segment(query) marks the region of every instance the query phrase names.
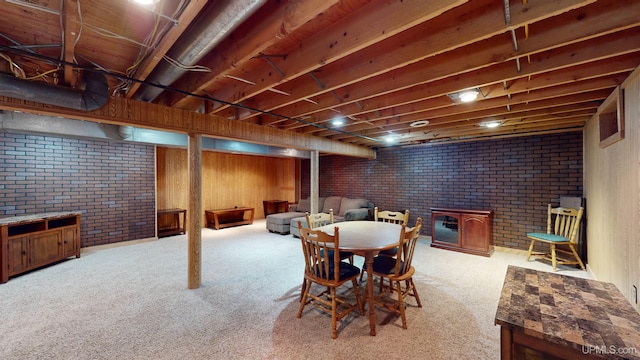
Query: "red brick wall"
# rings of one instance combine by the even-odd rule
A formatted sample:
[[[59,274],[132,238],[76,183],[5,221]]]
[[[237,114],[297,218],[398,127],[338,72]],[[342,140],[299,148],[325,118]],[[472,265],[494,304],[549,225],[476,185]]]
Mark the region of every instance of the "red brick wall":
[[[424,218],[423,234],[431,235],[431,207],[467,208],[472,209],[491,209],[495,211],[493,231],[495,245],[526,250],[528,243],[525,232],[544,230],[546,226],[546,207],[549,202],[557,205],[559,196],[583,196],[583,148],[582,133],[564,134],[402,148],[380,149],[376,160],[370,160],[336,156],[324,156],[320,158],[320,196],[336,195],[367,198],[380,208],[394,210],[410,209],[412,224],[418,216]],[[309,161],[304,161],[302,165],[303,170],[308,178]],[[309,195],[307,187],[303,187],[303,198]]]
[[[0,191],[3,195],[0,199],[0,216],[5,216],[62,211],[81,211],[81,246],[83,247],[151,237],[155,236],[155,197],[154,147],[136,144],[110,143],[111,142],[16,134],[0,134]]]
[[[582,133],[572,133],[521,138],[379,150],[376,161],[336,156],[320,157],[320,196],[337,195],[368,198],[381,208],[399,210],[409,208],[412,222],[420,215],[425,222],[423,233],[430,235],[430,207],[451,207],[495,210],[494,243],[499,246],[524,249],[528,244],[523,233],[542,229],[546,221],[546,203],[556,203],[559,196],[582,196]],[[154,146],[28,135],[0,134],[0,216],[5,216],[53,211],[82,211],[81,235],[83,247],[155,236],[154,161]],[[309,195],[309,160],[302,161],[302,197]]]

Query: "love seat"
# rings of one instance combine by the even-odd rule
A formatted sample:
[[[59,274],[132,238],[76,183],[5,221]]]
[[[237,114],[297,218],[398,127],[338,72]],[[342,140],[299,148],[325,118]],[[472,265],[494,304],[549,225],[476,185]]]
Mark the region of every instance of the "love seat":
[[[351,198],[339,196],[330,196],[328,197],[320,197],[318,200],[318,206],[319,212],[327,213],[333,208],[334,218],[334,222],[360,220],[368,220],[372,211],[374,206],[369,200],[358,198]],[[303,226],[306,226],[305,212],[311,212],[310,205],[310,198],[305,199],[301,199],[298,204],[290,205],[289,212],[273,214],[268,215],[266,219],[266,226],[269,231],[285,235],[289,233],[299,238],[298,221],[301,221]]]

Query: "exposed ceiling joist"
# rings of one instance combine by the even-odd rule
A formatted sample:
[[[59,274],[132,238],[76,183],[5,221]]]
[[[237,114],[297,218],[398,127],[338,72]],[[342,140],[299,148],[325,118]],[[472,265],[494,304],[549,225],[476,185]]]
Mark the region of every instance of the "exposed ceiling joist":
[[[527,135],[578,130],[608,96],[640,63],[640,3],[636,0],[564,0],[560,1],[482,0],[395,1],[373,0],[242,0],[255,6],[251,15],[238,13],[226,19],[234,25],[225,34],[208,34],[202,30],[226,2],[198,0],[159,0],[155,6],[146,8],[127,0],[2,0],[3,17],[0,21],[0,71],[25,80],[84,91],[83,73],[93,68],[109,75],[109,96],[135,99],[143,88],[154,88],[154,103],[227,121],[228,126],[256,129],[331,141],[368,148]],[[175,49],[189,49],[199,42],[211,41],[210,48],[189,67],[187,71],[176,79],[153,76],[158,67],[165,67]],[[481,94],[474,104],[461,104],[448,95],[466,89],[478,89]],[[501,120],[499,127],[489,129],[482,125],[493,118]],[[398,142],[386,144],[385,137],[392,134]],[[343,118],[343,125],[332,124],[335,117]],[[283,135],[283,147],[291,139]]]

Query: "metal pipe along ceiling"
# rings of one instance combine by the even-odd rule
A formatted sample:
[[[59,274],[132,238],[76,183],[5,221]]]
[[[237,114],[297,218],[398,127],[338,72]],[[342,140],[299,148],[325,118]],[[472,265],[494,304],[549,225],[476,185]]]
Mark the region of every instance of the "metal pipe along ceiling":
[[[84,71],[83,76],[83,80],[85,83],[85,90],[80,90],[50,85],[42,82],[30,81],[15,77],[15,76],[0,73],[0,96],[4,96],[23,100],[34,101],[62,107],[86,111],[96,110],[104,106],[109,98],[109,89],[107,81],[103,74],[91,71]]]
[[[196,29],[188,31],[199,35],[190,42],[180,41],[168,52],[167,56],[186,66],[194,65],[209,52],[239,25],[262,6],[268,0],[218,0],[202,18],[197,20]],[[148,82],[169,86],[187,71],[162,60],[147,79]],[[149,102],[154,100],[162,91],[160,87],[145,85],[138,92],[136,99]]]

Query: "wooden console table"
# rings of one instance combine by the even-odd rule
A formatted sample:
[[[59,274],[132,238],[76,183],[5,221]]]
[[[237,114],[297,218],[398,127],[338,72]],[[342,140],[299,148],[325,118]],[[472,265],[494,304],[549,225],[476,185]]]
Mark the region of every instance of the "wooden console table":
[[[181,234],[185,234],[186,224],[186,209],[181,209],[175,208],[173,209],[162,209],[157,211],[157,225],[158,237],[163,237]]]
[[[626,299],[614,284],[556,274],[513,266],[508,266],[494,324],[501,326],[501,359],[547,358],[560,359],[592,359],[596,358],[617,359],[640,359],[640,315]]]
[[[254,219],[254,208],[248,207],[234,207],[234,208],[211,210],[207,210],[205,211],[207,227],[213,227],[217,230],[232,226],[252,224]]]

